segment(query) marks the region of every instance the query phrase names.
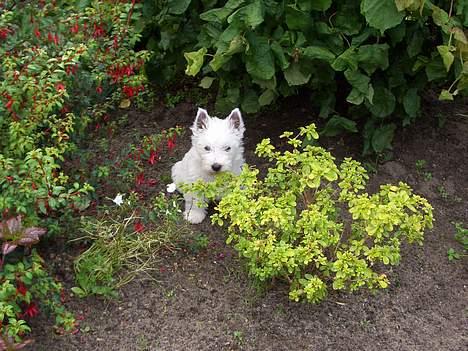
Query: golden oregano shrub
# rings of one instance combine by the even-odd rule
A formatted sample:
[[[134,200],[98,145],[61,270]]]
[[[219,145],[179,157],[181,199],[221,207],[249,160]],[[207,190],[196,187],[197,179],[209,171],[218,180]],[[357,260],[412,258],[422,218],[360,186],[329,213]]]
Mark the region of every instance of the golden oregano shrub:
[[[269,160],[273,164],[263,179],[259,177],[259,170],[252,166],[244,166],[242,173],[237,177],[227,173],[222,174],[212,183],[198,182],[188,187],[193,191],[202,193],[208,201],[222,194],[222,198],[216,207],[216,213],[211,217],[213,222],[227,227],[228,234],[227,243],[231,244],[246,261],[249,274],[260,282],[267,282],[274,278],[284,280],[290,284],[289,298],[294,301],[305,300],[316,303],[324,299],[330,289],[352,291],[362,288],[376,289],[389,287],[389,279],[381,270],[386,265],[397,265],[400,260],[400,247],[403,240],[422,244],[424,229],[433,227],[432,207],[426,199],[413,193],[409,186],[401,182],[397,185],[382,185],[377,193],[371,195],[365,192],[368,175],[360,163],[348,157],[337,166],[333,156],[323,148],[311,145],[311,140],[319,138],[314,124],[301,128],[295,137],[292,132],[285,132],[282,136],[292,148],[288,151],[280,152],[266,139],[256,146],[256,154]]]

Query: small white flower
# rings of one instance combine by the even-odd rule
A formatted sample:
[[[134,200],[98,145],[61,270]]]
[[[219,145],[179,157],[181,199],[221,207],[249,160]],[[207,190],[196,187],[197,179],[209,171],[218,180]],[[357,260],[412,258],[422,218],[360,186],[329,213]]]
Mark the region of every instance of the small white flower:
[[[118,193],[117,195],[112,201],[119,206],[121,206],[123,202],[123,194]]]
[[[170,183],[172,184],[168,184],[167,187],[167,191],[168,193],[172,193],[176,190],[176,186],[175,183]]]

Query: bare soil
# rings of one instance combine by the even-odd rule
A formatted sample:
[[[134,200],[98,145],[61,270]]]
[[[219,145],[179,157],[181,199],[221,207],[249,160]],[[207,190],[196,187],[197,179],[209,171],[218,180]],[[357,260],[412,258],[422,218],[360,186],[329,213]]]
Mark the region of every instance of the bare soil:
[[[468,350],[467,318],[468,274],[466,258],[450,263],[446,251],[452,247],[460,251],[461,247],[454,239],[455,230],[452,222],[468,223],[468,111],[467,106],[429,102],[425,106],[425,118],[410,127],[398,132],[395,139],[392,160],[379,165],[369,184],[370,192],[383,183],[403,181],[429,200],[435,208],[435,227],[427,233],[423,246],[403,246],[401,264],[388,272],[392,286],[375,294],[364,291],[357,294],[332,294],[319,306],[288,301],[286,287],[276,284],[266,291],[259,291],[251,284],[235,252],[225,244],[225,234],[221,228],[211,225],[208,220],[194,228],[195,232],[206,234],[210,240],[209,248],[197,254],[184,250],[166,254],[155,277],[156,281],[134,281],[122,289],[120,299],[111,301],[93,297],[82,299],[70,297],[68,307],[82,317],[80,332],[74,335],[56,336],[50,327],[51,323],[45,316],[32,321],[35,343],[28,349],[37,351],[100,350],[337,350],[461,351]],[[256,143],[266,136],[276,141],[282,131],[316,121],[303,98],[297,97],[286,101],[275,110],[246,121],[246,156],[248,163],[264,166],[264,160],[259,160],[253,153]],[[130,112],[128,131],[135,130],[148,134],[177,124],[187,127],[193,122],[196,106],[185,101],[172,109],[157,107],[150,113]],[[338,157],[350,156],[360,158],[361,142],[360,136],[346,135],[321,141]],[[55,252],[61,258],[64,266],[56,269],[56,274],[68,286],[73,286],[70,252]],[[433,176],[429,180],[416,170],[416,160],[427,160],[426,170]],[[179,142],[177,158],[187,151],[190,142],[188,134]],[[127,132],[123,131],[112,143],[122,142]],[[436,123],[442,115],[447,121],[440,129]]]

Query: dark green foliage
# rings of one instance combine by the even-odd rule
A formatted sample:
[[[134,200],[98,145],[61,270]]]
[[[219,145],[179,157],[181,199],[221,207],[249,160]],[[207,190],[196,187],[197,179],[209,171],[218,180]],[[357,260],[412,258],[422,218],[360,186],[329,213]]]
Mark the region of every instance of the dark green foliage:
[[[321,117],[347,116],[348,122],[344,123],[344,117],[340,121],[341,130],[354,130],[357,120],[364,122],[365,152],[381,152],[389,147],[396,126],[410,124],[420,113],[421,97],[430,82],[443,86],[440,99],[449,99],[468,90],[468,66],[462,62],[468,57],[468,43],[463,29],[468,19],[468,1],[457,1],[450,12],[450,1],[394,0],[322,0],[318,1],[232,0],[227,1],[205,0],[145,0],[144,15],[147,20],[147,47],[155,51],[149,72],[155,81],[165,82],[183,69],[189,75],[199,77],[202,87],[217,89],[216,109],[222,113],[238,105],[247,113],[253,113],[274,102],[277,97],[293,95],[302,86],[310,89],[311,103],[317,106]],[[337,96],[345,96],[348,104],[340,104]],[[328,131],[333,127],[332,135],[337,132],[335,119]]]

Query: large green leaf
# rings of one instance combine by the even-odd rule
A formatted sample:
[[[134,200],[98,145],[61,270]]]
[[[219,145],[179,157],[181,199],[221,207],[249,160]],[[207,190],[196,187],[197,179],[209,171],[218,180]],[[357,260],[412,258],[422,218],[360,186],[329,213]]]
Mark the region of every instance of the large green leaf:
[[[357,132],[356,122],[344,117],[337,115],[333,115],[328,121],[324,128],[320,134],[327,136],[335,136],[345,131],[353,132]]]
[[[372,147],[376,153],[380,153],[386,149],[391,147],[391,143],[393,139],[394,133],[396,128],[395,124],[391,123],[380,127],[374,130],[371,141]]]
[[[276,95],[276,94],[273,90],[269,89],[267,89],[262,93],[258,99],[260,106],[265,106],[270,104],[275,99]]]
[[[284,72],[284,76],[286,80],[290,86],[302,85],[307,83],[309,80],[311,76],[311,74],[303,71],[304,70],[298,62],[293,62]]]
[[[190,4],[192,0],[168,0],[168,12],[172,14],[179,15],[185,12]]]
[[[285,9],[285,20],[287,25],[289,29],[302,31],[306,30],[313,24],[313,20],[311,16],[307,13],[296,8],[292,5],[288,5]]]
[[[384,70],[388,68],[389,64],[388,57],[388,51],[389,47],[388,44],[374,44],[370,45],[364,45],[358,48],[357,58],[359,62],[361,68],[365,71],[370,75],[378,69]]]
[[[420,102],[421,100],[418,94],[418,92],[417,88],[411,88],[406,92],[403,98],[403,104],[405,112],[412,118],[418,117],[417,116],[420,110]]]
[[[301,51],[302,56],[303,56],[309,59],[317,59],[325,61],[329,63],[332,63],[335,59],[336,56],[328,49],[324,47],[316,46],[310,46],[303,48]]]
[[[212,9],[200,14],[200,19],[209,22],[215,22],[220,24],[235,10],[245,3],[245,0],[229,0],[224,6],[224,7]]]
[[[384,87],[376,87],[374,91],[373,103],[368,106],[369,109],[372,114],[380,118],[384,118],[388,116],[394,112],[395,108],[396,101],[395,97],[390,90]]]
[[[353,88],[347,98],[347,101],[356,105],[360,105],[364,100],[365,97],[371,103],[373,102],[373,98],[374,92],[372,85],[370,83],[370,77],[366,76],[359,71],[345,70],[345,76],[347,80]]]
[[[405,11],[403,10],[413,11],[420,10],[421,8],[424,4],[425,0],[395,0],[396,8],[397,6],[398,11]]]
[[[246,54],[246,70],[252,77],[263,80],[268,80],[272,78],[275,73],[275,68],[273,55],[270,47],[268,38],[263,36],[258,36],[252,32],[248,32],[247,39],[249,43],[249,48]]]
[[[442,58],[444,65],[447,71],[448,72],[454,61],[454,56],[451,52],[451,47],[444,45],[440,45],[436,47],[439,53]]]
[[[390,28],[394,27],[401,23],[401,22],[405,16],[405,12],[399,12],[395,4],[395,0],[363,0],[361,3],[361,12],[365,17],[369,25],[377,29],[382,33],[386,30]]]
[[[278,63],[282,70],[285,70],[289,65],[290,64],[286,57],[284,53],[284,49],[281,46],[277,41],[273,41],[271,44],[271,49]]]
[[[425,70],[428,80],[431,81],[446,78],[447,74],[446,68],[441,57],[437,55],[437,56],[432,57],[431,61],[426,65]]]
[[[203,65],[204,60],[204,56],[207,52],[207,48],[202,48],[197,51],[184,53],[184,56],[187,61],[187,64],[185,72],[187,75],[194,76],[198,73]]]
[[[406,49],[408,54],[411,58],[416,56],[417,55],[421,52],[424,41],[424,35],[422,31],[420,30],[413,30],[411,34],[408,34],[407,39],[407,47]]]
[[[228,23],[236,22],[237,23],[241,23],[250,28],[255,29],[258,25],[262,23],[264,19],[264,9],[262,1],[256,0],[254,2],[237,10],[233,14],[228,17]]]
[[[302,0],[302,2],[307,2],[311,5],[309,5],[312,10],[323,11],[325,11],[329,9],[332,3],[332,0],[316,0],[312,1],[308,0]]]
[[[354,71],[358,69],[358,64],[356,52],[356,48],[352,47],[350,47],[337,57],[332,64],[332,68],[337,71],[343,71],[347,69],[350,69]]]
[[[241,105],[242,110],[247,113],[255,113],[259,111],[260,107],[259,102],[259,98],[255,91],[251,89],[248,89],[245,93],[242,100]]]

